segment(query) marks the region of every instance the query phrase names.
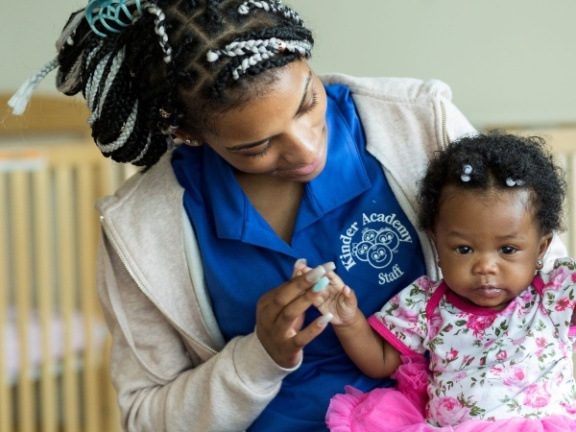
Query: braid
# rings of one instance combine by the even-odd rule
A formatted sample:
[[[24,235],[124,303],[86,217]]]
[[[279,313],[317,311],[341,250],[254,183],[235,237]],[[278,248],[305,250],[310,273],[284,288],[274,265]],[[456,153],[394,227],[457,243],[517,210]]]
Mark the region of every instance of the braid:
[[[222,28],[223,18],[222,14],[220,12],[220,0],[207,0],[205,17],[206,29],[208,33],[213,34],[218,31]]]
[[[94,34],[86,23],[78,24],[73,33],[65,29],[68,33],[67,42],[63,44],[59,56],[60,69],[57,82],[59,89],[67,94],[75,94],[81,90],[92,113],[88,121],[92,129],[92,137],[104,155],[120,162],[127,162],[145,166],[153,165],[169,146],[170,138],[159,132],[157,127],[149,128],[151,122],[145,97],[140,97],[138,89],[132,81],[134,74],[127,61],[129,49],[130,37],[122,33],[118,35],[110,35],[103,39]],[[166,33],[164,12],[155,5],[148,5],[143,10],[149,14],[141,19],[149,25],[148,31],[150,38],[156,38],[157,44],[153,44],[149,41],[142,42],[141,46],[152,44],[156,50],[160,47],[162,61],[167,64],[171,59],[171,49]],[[75,13],[68,22],[74,21]],[[75,43],[76,39],[83,43]],[[159,147],[156,152],[154,146]]]
[[[282,4],[282,2],[273,0],[271,1],[262,1],[248,0],[243,3],[238,9],[239,13],[245,15],[249,14],[251,10],[255,8],[259,8],[267,11],[271,11],[274,13],[283,15],[288,20],[293,22],[297,25],[302,25],[303,23],[301,18],[296,12]]]
[[[66,95],[82,93],[91,112],[88,122],[92,129],[92,137],[104,155],[118,161],[150,168],[173,145],[172,134],[179,129],[201,136],[210,125],[212,114],[226,111],[247,101],[261,85],[273,82],[276,70],[296,60],[309,57],[314,41],[298,14],[278,0],[90,0],[88,6],[71,14],[56,44],[59,57],[27,82],[11,102],[14,112],[24,110],[30,94],[41,79],[54,68],[58,67],[57,88]]]
[[[165,63],[169,64],[172,58],[172,49],[168,41],[168,37],[166,33],[165,20],[165,16],[161,9],[157,6],[153,4],[146,7],[146,11],[150,13],[155,15],[154,24],[154,31],[158,36],[160,45],[164,53],[163,59]]]

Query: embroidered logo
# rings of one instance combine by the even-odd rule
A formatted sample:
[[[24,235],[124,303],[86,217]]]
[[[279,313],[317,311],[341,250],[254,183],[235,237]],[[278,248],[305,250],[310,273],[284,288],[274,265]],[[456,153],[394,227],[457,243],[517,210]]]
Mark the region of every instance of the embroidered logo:
[[[394,213],[390,214],[376,213],[369,214],[363,213],[361,227],[357,221],[351,224],[344,234],[340,234],[341,252],[339,259],[344,267],[348,272],[353,267],[362,263],[380,271],[378,275],[379,285],[394,281],[404,274],[403,270],[396,264],[392,265],[394,257],[403,242],[412,243],[412,238],[408,230],[397,217]]]

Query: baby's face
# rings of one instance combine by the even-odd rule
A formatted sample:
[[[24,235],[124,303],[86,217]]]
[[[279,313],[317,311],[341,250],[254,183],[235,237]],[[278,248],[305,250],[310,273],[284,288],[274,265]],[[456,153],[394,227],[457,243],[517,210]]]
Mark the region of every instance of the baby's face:
[[[502,309],[514,298],[524,291],[532,281],[537,265],[537,261],[542,258],[551,240],[551,236],[543,236],[534,218],[529,192],[521,189],[478,191],[474,191],[448,186],[442,191],[439,213],[433,237],[439,254],[439,262],[446,284],[460,297],[471,304],[492,309]]]

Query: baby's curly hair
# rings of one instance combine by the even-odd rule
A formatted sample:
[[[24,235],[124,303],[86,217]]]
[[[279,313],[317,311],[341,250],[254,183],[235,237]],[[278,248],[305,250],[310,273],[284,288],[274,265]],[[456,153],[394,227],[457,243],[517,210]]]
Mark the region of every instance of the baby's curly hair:
[[[442,191],[448,184],[464,190],[475,190],[479,192],[491,190],[509,190],[514,187],[530,190],[535,219],[543,233],[547,234],[563,229],[563,203],[567,188],[563,170],[555,162],[542,137],[534,136],[526,137],[497,131],[463,138],[449,144],[445,150],[440,152],[429,162],[426,173],[421,181],[418,196],[419,207],[418,220],[421,229],[430,232],[434,230],[439,213]]]

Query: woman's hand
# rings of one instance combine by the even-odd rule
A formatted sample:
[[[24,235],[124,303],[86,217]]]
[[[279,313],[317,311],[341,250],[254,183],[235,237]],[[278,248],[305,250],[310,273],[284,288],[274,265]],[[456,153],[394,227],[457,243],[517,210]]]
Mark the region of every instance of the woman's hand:
[[[277,364],[286,368],[291,368],[298,365],[301,359],[303,347],[309,343],[324,330],[331,317],[327,316],[320,317],[302,329],[305,311],[314,304],[320,293],[314,290],[320,290],[328,284],[325,266],[320,266],[305,272],[306,266],[304,261],[299,260],[295,265],[293,278],[276,288],[266,293],[260,298],[257,306],[256,327],[256,333],[260,341],[268,353]]]

